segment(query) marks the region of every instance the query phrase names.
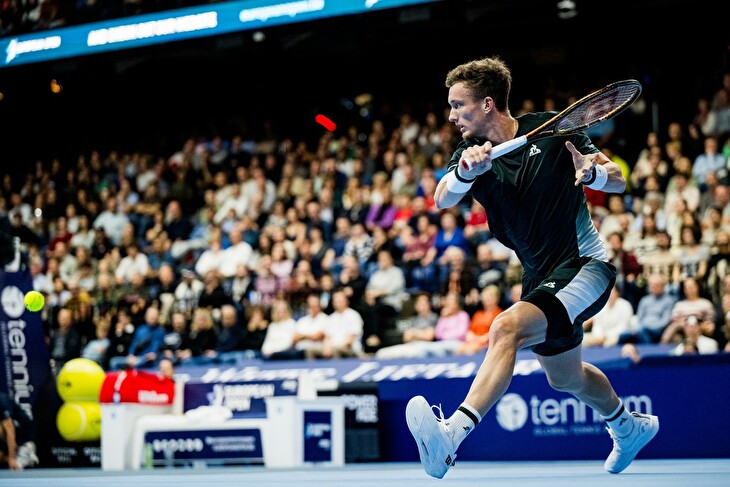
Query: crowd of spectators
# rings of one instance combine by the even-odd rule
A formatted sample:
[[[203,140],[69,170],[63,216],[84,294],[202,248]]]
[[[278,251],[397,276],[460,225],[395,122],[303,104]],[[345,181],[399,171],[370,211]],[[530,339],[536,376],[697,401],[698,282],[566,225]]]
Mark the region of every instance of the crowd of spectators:
[[[0,216],[8,219],[27,256],[34,288],[47,296],[43,314],[46,338],[55,369],[79,355],[97,361],[106,369],[155,366],[163,356],[178,365],[236,363],[245,360],[324,359],[344,357],[394,357],[484,353],[492,319],[519,298],[522,268],[512,252],[491,236],[485,209],[467,196],[457,207],[436,210],[432,196],[460,134],[442,113],[431,111],[419,117],[405,111],[389,121],[375,117],[365,131],[350,127],[341,133],[323,132],[315,147],[289,137],[246,142],[240,135],[188,139],[172,154],[87,150],[72,161],[41,161],[20,181],[6,174],[0,186]],[[729,110],[730,73],[706,100],[709,112],[670,123],[661,131],[636,135],[647,142],[636,157],[623,158],[609,128],[602,131],[600,147],[624,168],[629,185],[623,194],[604,194],[585,189],[593,219],[618,270],[616,289],[605,309],[586,323],[586,346],[614,346],[633,343],[674,343],[676,354],[729,350],[730,312],[730,128],[722,124]]]

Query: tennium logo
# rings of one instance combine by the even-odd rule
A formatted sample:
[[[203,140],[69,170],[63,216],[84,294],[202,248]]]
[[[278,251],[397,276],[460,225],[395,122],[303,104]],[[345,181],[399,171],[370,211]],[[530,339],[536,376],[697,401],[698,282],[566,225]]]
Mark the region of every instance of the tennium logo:
[[[569,397],[560,399],[550,398],[541,399],[535,395],[531,396],[529,403],[521,395],[514,393],[504,395],[496,405],[496,416],[498,424],[507,431],[517,431],[529,424],[532,428],[533,436],[557,436],[599,434],[603,433],[605,422],[599,413],[574,397]],[[628,410],[635,411],[645,414],[652,414],[652,402],[649,396],[643,395],[622,397],[623,402]]]

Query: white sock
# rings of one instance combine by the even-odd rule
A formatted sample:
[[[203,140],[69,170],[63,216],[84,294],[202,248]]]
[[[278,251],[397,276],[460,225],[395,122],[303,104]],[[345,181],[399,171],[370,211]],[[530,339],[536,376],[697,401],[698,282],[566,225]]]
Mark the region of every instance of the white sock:
[[[450,423],[453,433],[453,437],[456,448],[479,423],[482,419],[480,414],[472,407],[463,402],[447,421]]]
[[[610,414],[606,416],[603,416],[609,426],[619,437],[623,437],[631,433],[633,426],[633,417],[625,408],[622,401],[620,401],[619,406]]]

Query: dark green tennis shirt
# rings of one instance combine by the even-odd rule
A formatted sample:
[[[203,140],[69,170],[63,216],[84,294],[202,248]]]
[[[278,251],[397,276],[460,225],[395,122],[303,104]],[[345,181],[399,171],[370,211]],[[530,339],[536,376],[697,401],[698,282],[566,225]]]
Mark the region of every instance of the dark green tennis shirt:
[[[552,137],[528,143],[520,149],[493,160],[491,170],[477,178],[469,192],[486,209],[490,231],[500,242],[515,251],[527,275],[534,279],[543,279],[562,262],[572,257],[587,256],[602,260],[608,259],[605,248],[591,219],[582,185],[575,186],[575,170],[571,154],[564,144],[569,139],[582,154],[599,152],[583,132],[569,137]],[[529,132],[554,116],[555,112],[528,113],[519,118],[518,136]],[[449,163],[449,171],[457,165],[464,148],[487,142],[483,137],[460,141]]]

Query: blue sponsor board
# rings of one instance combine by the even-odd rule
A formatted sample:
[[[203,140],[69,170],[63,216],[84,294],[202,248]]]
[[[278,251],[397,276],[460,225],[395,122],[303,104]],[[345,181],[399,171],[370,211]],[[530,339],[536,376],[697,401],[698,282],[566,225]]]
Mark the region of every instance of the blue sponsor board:
[[[329,411],[305,411],[303,413],[303,420],[304,462],[332,462],[332,413]]]
[[[45,342],[43,326],[40,312],[31,312],[26,309],[24,303],[24,294],[33,289],[31,276],[28,271],[8,272],[0,269],[0,389],[12,396],[25,411],[33,418],[33,406],[51,372],[50,367],[48,346]]]
[[[186,382],[184,388],[184,411],[195,409],[201,406],[222,406],[231,410],[234,418],[266,418],[266,410],[265,397],[296,395],[298,390],[298,381],[290,379],[282,380],[240,382],[208,383],[196,381]]]
[[[209,464],[218,461],[222,463],[263,464],[263,450],[260,430],[255,428],[239,429],[155,431],[147,432],[144,438],[145,464],[147,468],[161,465],[170,466],[185,464],[194,461],[204,461]]]
[[[730,458],[730,416],[725,412],[730,401],[730,388],[724,387],[730,374],[730,353],[708,357],[665,357],[658,360],[648,359],[637,367],[607,371],[607,375],[628,409],[659,416],[660,430],[655,439],[642,450],[639,458]],[[479,426],[467,437],[458,450],[459,460],[588,460],[605,459],[611,450],[612,442],[601,416],[571,395],[552,390],[542,372],[527,376],[514,377],[508,391],[484,417]],[[423,395],[431,403],[441,405],[447,417],[458,407],[468,391],[472,379],[437,379],[379,383],[381,427],[384,461],[418,461],[418,455],[415,443],[406,426],[404,415],[406,403],[414,395]]]

